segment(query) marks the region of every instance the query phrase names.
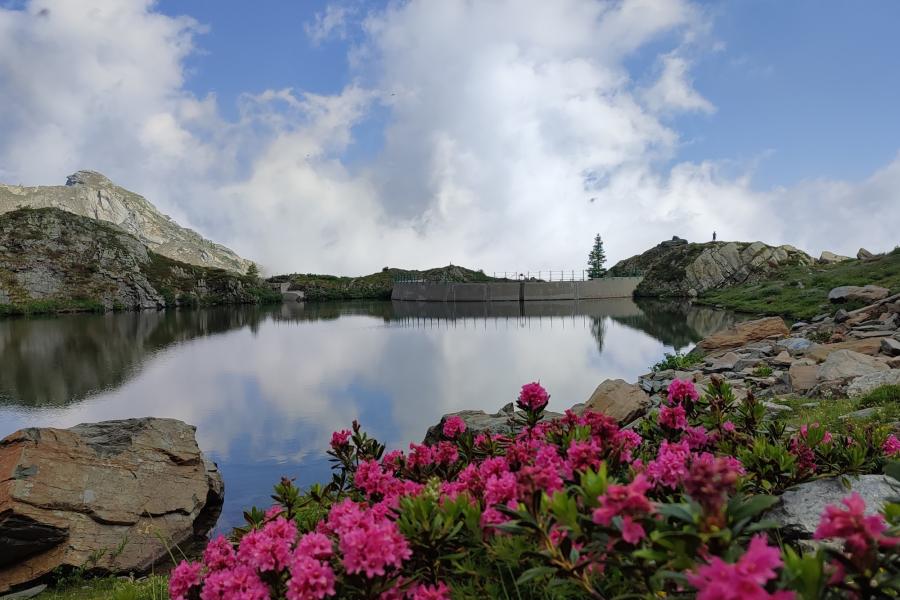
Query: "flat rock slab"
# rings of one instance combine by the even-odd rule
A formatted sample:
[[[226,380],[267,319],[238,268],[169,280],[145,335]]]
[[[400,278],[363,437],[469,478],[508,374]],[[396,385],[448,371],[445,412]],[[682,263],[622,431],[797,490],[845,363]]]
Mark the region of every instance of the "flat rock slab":
[[[706,353],[736,348],[772,337],[780,337],[787,336],[790,331],[781,317],[768,317],[761,319],[739,323],[734,326],[707,337],[696,345],[699,350]]]
[[[793,364],[789,369],[788,376],[792,391],[796,393],[804,393],[810,390],[816,386],[817,382],[818,367],[814,365]]]
[[[876,337],[871,339],[862,339],[836,343],[832,344],[825,344],[817,345],[806,352],[806,357],[811,358],[817,362],[822,362],[832,353],[841,350],[851,350],[858,353],[873,356],[880,352],[881,340]]]
[[[93,561],[97,573],[141,573],[168,554],[160,536],[172,547],[209,532],[218,517],[224,497],[224,483],[214,463],[207,461],[197,446],[194,427],[173,419],[144,418],[79,425],[70,429],[34,428],[19,430],[0,442],[0,593],[32,582],[60,567],[79,567]]]
[[[841,303],[851,301],[876,302],[884,299],[890,296],[890,290],[879,286],[870,285],[864,286],[842,286],[834,288],[829,292],[828,297],[829,301],[833,303]]]
[[[900,341],[893,338],[884,338],[880,340],[880,348],[881,352],[889,356],[900,356]]]
[[[848,478],[851,484],[851,489],[846,489],[838,478],[816,480],[796,486],[784,492],[778,505],[771,510],[767,516],[778,522],[783,534],[789,539],[811,539],[820,521],[820,517],[826,506],[833,505],[841,506],[841,500],[854,492],[859,492],[865,501],[867,514],[873,514],[879,511],[887,500],[895,495],[886,477],[882,475],[864,475],[856,478]]]
[[[886,385],[900,385],[900,370],[896,369],[890,369],[860,376],[852,381],[846,390],[849,397],[854,397],[866,394],[871,391],[879,387]]]
[[[873,357],[849,350],[839,350],[830,354],[822,364],[818,366],[817,378],[821,381],[829,381],[853,378],[881,371],[886,371],[890,368],[883,362]]]

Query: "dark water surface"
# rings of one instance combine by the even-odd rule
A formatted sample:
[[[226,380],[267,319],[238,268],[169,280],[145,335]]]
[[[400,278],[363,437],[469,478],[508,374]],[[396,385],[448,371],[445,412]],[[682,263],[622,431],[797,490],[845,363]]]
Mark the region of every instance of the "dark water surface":
[[[539,379],[552,394],[550,409],[560,411],[587,398],[603,378],[634,380],[667,351],[682,348],[737,320],[733,314],[708,308],[617,299],[600,301],[469,304],[431,304],[368,302],[245,307],[0,320],[0,437],[26,426],[70,426],[83,422],[146,416],[177,418],[197,426],[199,446],[219,463],[226,482],[226,503],[220,527],[238,524],[243,507],[268,505],[272,485],[283,475],[294,477],[303,486],[329,477],[324,453],[333,430],[347,427],[354,418],[390,447],[405,447],[409,441],[421,441],[426,429],[446,413],[470,407],[494,411],[515,398],[521,384]]]

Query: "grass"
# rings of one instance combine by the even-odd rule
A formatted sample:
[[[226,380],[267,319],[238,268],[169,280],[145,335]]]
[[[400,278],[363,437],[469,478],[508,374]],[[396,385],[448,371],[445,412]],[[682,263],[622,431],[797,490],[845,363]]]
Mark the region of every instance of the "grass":
[[[845,427],[849,420],[841,418],[850,413],[867,408],[877,408],[873,415],[866,418],[853,420],[857,423],[889,424],[900,420],[900,385],[887,385],[875,389],[865,395],[854,398],[826,399],[817,400],[808,398],[793,398],[779,399],[778,403],[790,406],[794,411],[787,416],[787,424],[796,427],[805,424],[817,422],[832,430],[839,430]],[[814,402],[818,404],[815,406],[804,406]]]
[[[900,291],[900,247],[891,252],[872,260],[851,260],[831,265],[789,266],[773,272],[768,279],[755,283],[706,292],[700,298],[701,304],[720,305],[739,311],[773,315],[780,315],[801,319],[808,319],[818,314],[833,312],[837,306],[828,303],[827,296],[831,289],[844,285],[861,286],[871,284],[882,286],[895,293]],[[862,304],[844,304],[844,308],[849,310],[863,306]]]
[[[37,596],[35,600],[168,600],[168,578],[160,575],[151,575],[145,578],[137,579],[111,577],[77,580],[58,587],[49,589]]]
[[[678,352],[674,353],[666,353],[663,359],[651,367],[652,372],[656,372],[669,369],[682,371],[691,369],[694,366],[703,362],[704,358],[698,354],[685,354]]]

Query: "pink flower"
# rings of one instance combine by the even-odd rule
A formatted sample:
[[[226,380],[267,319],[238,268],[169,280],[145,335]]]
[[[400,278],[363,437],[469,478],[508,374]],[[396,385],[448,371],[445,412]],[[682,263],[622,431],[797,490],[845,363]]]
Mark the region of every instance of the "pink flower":
[[[848,508],[844,510],[834,505],[827,505],[814,535],[814,539],[839,538],[843,539],[845,543],[845,549],[854,557],[861,558],[868,550],[877,546],[892,547],[896,545],[900,539],[884,536],[887,526],[882,515],[877,513],[867,516],[865,512],[865,502],[859,493],[855,492],[841,501]]]
[[[348,430],[339,431],[333,432],[331,442],[331,446],[334,450],[338,450],[348,445],[349,445],[349,440],[351,436],[351,432]]]
[[[242,564],[247,565],[264,572],[284,569],[289,563],[292,548],[297,535],[297,529],[295,523],[282,517],[278,517],[264,526],[261,530],[251,531],[242,538],[238,550],[237,557]]]
[[[516,499],[517,491],[517,480],[513,473],[507,471],[498,475],[490,475],[485,483],[485,488],[484,497],[486,506],[491,506],[497,504],[505,504],[510,501]]]
[[[655,484],[674,489],[680,484],[686,475],[688,470],[687,462],[690,455],[690,449],[686,441],[672,443],[662,440],[656,459],[647,464],[647,473]]]
[[[699,399],[699,395],[692,381],[675,379],[668,385],[667,395],[669,404],[681,404],[687,401],[695,402]]]
[[[434,461],[438,464],[448,466],[454,463],[458,460],[459,456],[458,450],[455,444],[447,441],[440,441],[433,452]]]
[[[886,456],[894,456],[900,453],[900,441],[894,434],[890,434],[882,446],[882,449]]]
[[[171,600],[186,600],[186,596],[192,588],[200,583],[200,573],[202,566],[200,563],[193,563],[186,561],[181,561],[170,574],[169,585],[169,592]]]
[[[235,553],[232,544],[225,537],[220,535],[209,543],[203,553],[203,563],[209,571],[215,571],[230,568],[234,565],[235,559]]]
[[[645,537],[645,532],[641,525],[634,522],[633,517],[644,518],[650,515],[653,510],[652,505],[645,495],[651,486],[643,474],[638,474],[630,484],[626,485],[609,484],[605,493],[598,498],[599,506],[593,513],[592,518],[595,523],[606,526],[610,525],[617,516],[622,518],[621,532],[623,540],[631,544],[635,544]]]
[[[408,542],[400,533],[396,524],[374,510],[363,509],[351,500],[347,499],[333,506],[324,525],[325,529],[335,532],[339,538],[338,547],[342,555],[342,563],[349,574],[364,573],[367,578],[384,575],[387,567],[393,566],[399,568],[404,560],[408,559],[411,554]]]
[[[684,487],[689,496],[699,503],[704,509],[707,514],[718,513],[726,501],[728,496],[734,489],[740,475],[744,472],[741,463],[733,457],[717,457],[707,452],[692,457],[689,472],[684,481]]]
[[[778,592],[771,594],[765,590],[766,583],[777,576],[775,570],[781,566],[782,562],[779,550],[774,547],[769,547],[763,535],[757,535],[752,540],[745,554],[735,563],[726,563],[718,557],[712,557],[707,564],[699,568],[695,574],[688,574],[688,580],[698,591],[697,600],[760,600],[767,599],[792,600],[795,596],[793,592]]]
[[[567,451],[567,456],[571,469],[577,471],[585,471],[589,468],[597,469],[601,463],[601,447],[594,439],[588,441],[572,440]]]
[[[549,396],[545,389],[538,382],[534,382],[523,385],[516,404],[523,410],[527,410],[536,412],[546,407],[549,401]]]
[[[613,438],[614,445],[618,447],[620,460],[627,463],[632,461],[632,451],[640,446],[642,439],[638,433],[630,429],[623,429],[616,432]]]
[[[432,465],[435,461],[435,456],[433,448],[429,446],[410,443],[409,448],[410,450],[407,463],[410,468],[425,467]]]
[[[702,449],[716,440],[716,434],[711,435],[703,426],[689,426],[684,428],[684,433],[682,436],[682,440],[686,441],[692,450],[697,450]]]
[[[432,586],[424,584],[419,584],[410,589],[407,596],[412,600],[450,600],[451,597],[449,588],[443,582],[439,582]]]
[[[731,421],[725,421],[722,425],[722,430],[728,433],[734,433],[736,430],[735,424]]]
[[[686,411],[682,405],[678,404],[670,407],[664,406],[660,407],[658,422],[661,426],[676,430],[682,430],[687,426]]]
[[[403,453],[399,450],[394,450],[384,455],[382,459],[382,464],[385,469],[392,471],[394,471],[398,469],[403,458]]]
[[[208,575],[200,595],[201,600],[232,600],[236,599],[247,600],[266,600],[270,598],[269,588],[260,578],[254,569],[245,565],[237,565],[233,568],[214,572]]]
[[[317,532],[313,532],[303,535],[298,541],[294,553],[295,556],[300,555],[308,556],[318,560],[323,560],[332,556],[333,552],[333,545],[331,539],[325,535]]]
[[[286,596],[287,600],[321,600],[326,597],[335,595],[335,575],[330,565],[326,564],[308,556],[296,556],[290,567],[291,578],[288,582]]]
[[[449,439],[454,439],[467,430],[467,425],[461,417],[455,415],[447,418],[444,423],[442,431],[443,431],[443,435]]]

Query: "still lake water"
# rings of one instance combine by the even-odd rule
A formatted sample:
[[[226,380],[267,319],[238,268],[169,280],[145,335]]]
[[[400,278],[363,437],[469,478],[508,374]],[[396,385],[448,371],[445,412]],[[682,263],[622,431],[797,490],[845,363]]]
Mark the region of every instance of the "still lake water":
[[[240,524],[242,508],[268,505],[271,486],[282,476],[294,477],[301,486],[328,479],[329,465],[325,456],[332,430],[347,428],[354,418],[389,447],[405,447],[409,441],[421,441],[427,428],[446,413],[463,409],[483,409],[493,412],[514,399],[523,383],[539,379],[551,393],[550,409],[560,411],[586,399],[605,377],[634,381],[669,350],[687,348],[697,340],[738,320],[734,314],[703,307],[619,299],[571,302],[432,304],[377,302],[302,304],[0,320],[0,438],[27,426],[69,427],[79,423],[144,416],[172,417],[196,425],[199,446],[219,464],[226,483],[226,499],[220,529]]]

